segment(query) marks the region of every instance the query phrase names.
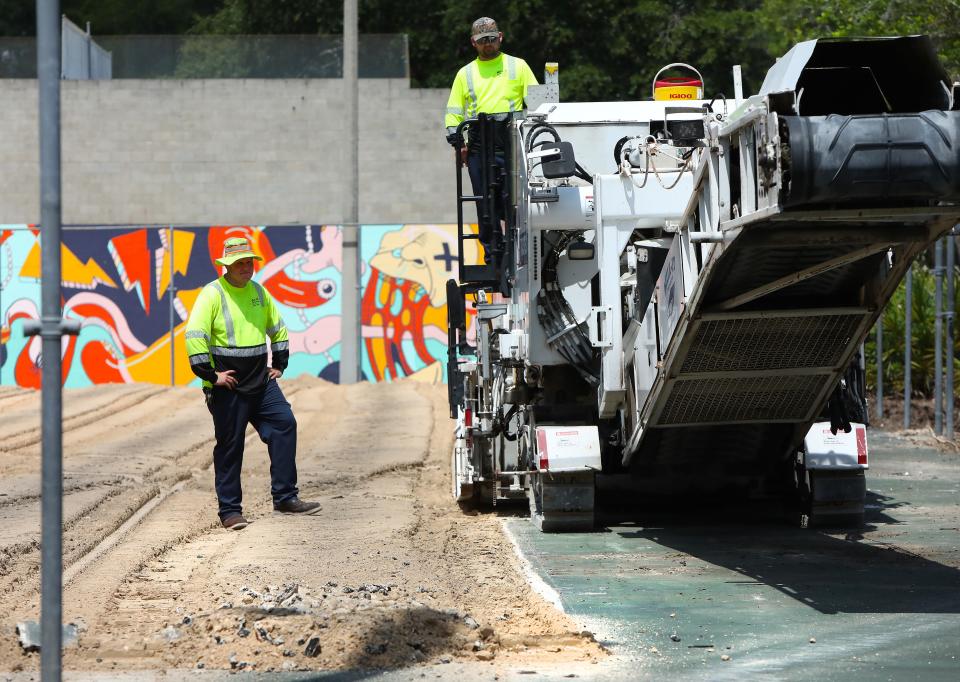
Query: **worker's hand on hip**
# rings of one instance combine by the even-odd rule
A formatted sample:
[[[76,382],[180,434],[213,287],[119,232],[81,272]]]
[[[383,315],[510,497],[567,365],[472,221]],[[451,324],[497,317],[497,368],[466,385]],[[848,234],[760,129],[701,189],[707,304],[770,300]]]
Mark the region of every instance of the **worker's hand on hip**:
[[[270,368],[268,373],[269,379],[273,380],[278,379],[282,376],[282,371],[278,369],[274,368]]]
[[[463,147],[459,150],[460,154],[460,160],[461,166],[466,165],[467,161],[468,149],[465,147]]]
[[[221,372],[216,372],[217,378],[215,385],[227,388],[231,390],[235,388],[238,382],[234,375],[235,370],[228,370]]]

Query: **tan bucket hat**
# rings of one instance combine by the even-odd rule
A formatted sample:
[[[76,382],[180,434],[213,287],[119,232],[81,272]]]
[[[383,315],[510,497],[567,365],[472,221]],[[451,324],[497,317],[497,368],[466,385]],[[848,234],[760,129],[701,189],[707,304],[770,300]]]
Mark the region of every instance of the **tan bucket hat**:
[[[236,237],[225,240],[223,248],[223,256],[215,260],[218,265],[227,266],[232,264],[239,260],[246,258],[252,258],[262,261],[262,257],[254,252],[250,242],[247,238],[241,237]]]

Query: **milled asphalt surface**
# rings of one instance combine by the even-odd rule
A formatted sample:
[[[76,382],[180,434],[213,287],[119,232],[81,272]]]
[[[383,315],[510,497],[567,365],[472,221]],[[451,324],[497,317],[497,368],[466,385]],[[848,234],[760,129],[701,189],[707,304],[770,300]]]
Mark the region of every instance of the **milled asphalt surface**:
[[[613,666],[620,674],[632,669],[634,679],[890,679],[959,680],[960,672],[960,455],[915,447],[900,439],[876,431],[870,433],[871,459],[866,527],[846,532],[793,528],[781,520],[674,518],[608,527],[604,532],[570,535],[542,535],[520,518],[505,522],[536,573],[559,594],[566,611],[581,620],[617,656]]]
[[[388,671],[353,671],[338,673],[240,673],[182,670],[117,674],[66,673],[65,680],[126,682],[134,680],[223,680],[232,679],[340,682],[367,680],[402,682],[427,679],[486,680],[788,679],[793,680],[960,680],[960,455],[913,446],[901,439],[872,430],[866,527],[846,532],[792,528],[782,520],[731,518],[726,516],[666,518],[612,526],[595,533],[542,534],[523,517],[503,521],[540,585],[611,650],[611,659],[598,665],[580,664],[559,669],[505,668],[498,665],[453,663]],[[0,674],[0,680],[39,680],[35,673]]]

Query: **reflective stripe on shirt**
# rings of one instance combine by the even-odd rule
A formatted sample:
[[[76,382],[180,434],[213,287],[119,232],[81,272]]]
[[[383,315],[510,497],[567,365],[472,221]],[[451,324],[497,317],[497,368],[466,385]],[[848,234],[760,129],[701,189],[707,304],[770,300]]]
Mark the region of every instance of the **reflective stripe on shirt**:
[[[257,346],[236,348],[237,347],[226,347],[210,346],[210,353],[230,357],[254,357],[265,354],[267,350],[266,344],[262,344]]]
[[[512,81],[516,79],[516,61],[514,57],[506,55],[507,66],[508,80]],[[514,101],[512,98],[508,100],[509,112],[513,112],[516,111],[516,106]]]
[[[236,346],[236,339],[233,321],[226,294],[219,282],[215,281],[213,285],[219,293],[221,301],[222,313],[223,313],[225,329],[227,337],[227,341],[230,346]]]
[[[473,72],[474,64],[472,63],[466,66],[466,80],[468,92],[467,118],[472,118],[477,115],[478,105],[478,100],[474,86]]]

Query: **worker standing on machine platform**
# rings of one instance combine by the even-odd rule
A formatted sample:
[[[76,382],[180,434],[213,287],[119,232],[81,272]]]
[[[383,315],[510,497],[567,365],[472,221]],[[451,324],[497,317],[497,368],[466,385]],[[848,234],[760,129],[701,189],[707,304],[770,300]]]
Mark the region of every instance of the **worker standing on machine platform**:
[[[252,281],[255,260],[262,260],[246,238],[230,238],[224,243],[223,256],[215,261],[226,268],[225,274],[202,289],[190,314],[185,336],[191,369],[202,381],[207,406],[213,417],[216,442],[213,453],[216,491],[219,504],[219,516],[224,529],[240,530],[249,524],[242,513],[241,472],[246,426],[251,423],[267,446],[271,464],[271,488],[274,511],[290,514],[311,514],[320,510],[319,503],[302,501],[298,498],[296,456],[297,424],[291,409],[277,382],[289,361],[288,333],[271,296],[260,284]],[[271,339],[272,367],[267,366],[267,336]]]
[[[505,168],[505,151],[507,142],[506,125],[511,112],[522,110],[528,86],[539,84],[525,60],[501,52],[503,36],[493,18],[481,17],[472,23],[471,42],[477,53],[477,59],[462,67],[455,77],[447,104],[445,118],[447,141],[456,147],[459,143],[456,127],[466,119],[475,118],[479,113],[503,114],[503,125],[498,127],[495,144],[496,164]],[[461,162],[467,165],[475,197],[483,194],[479,139],[474,136],[461,151]],[[489,229],[481,223],[479,238],[485,249],[489,251],[492,239]],[[502,192],[497,198],[497,216],[502,220],[505,216]]]

